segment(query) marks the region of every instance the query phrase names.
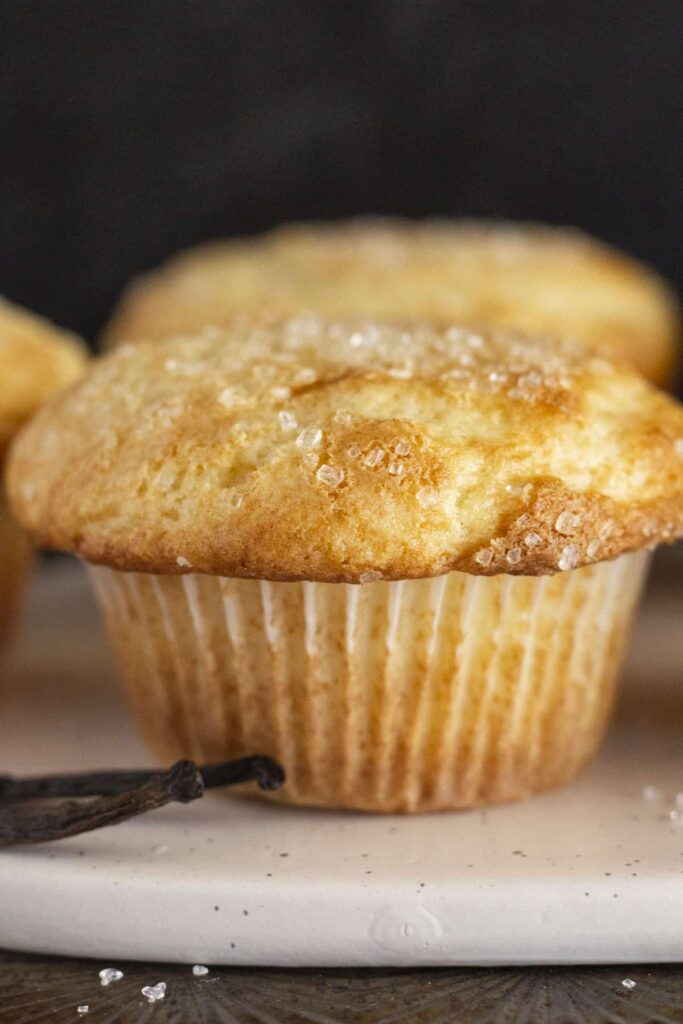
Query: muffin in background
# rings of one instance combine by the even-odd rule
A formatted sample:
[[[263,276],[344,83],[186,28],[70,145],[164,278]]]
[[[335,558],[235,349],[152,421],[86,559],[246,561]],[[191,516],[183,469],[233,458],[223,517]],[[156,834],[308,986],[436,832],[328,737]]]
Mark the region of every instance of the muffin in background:
[[[517,798],[566,782],[591,757],[601,739],[629,624],[651,548],[683,534],[683,408],[634,373],[588,354],[582,346],[499,332],[306,318],[248,318],[189,337],[124,345],[94,366],[86,381],[42,410],[13,445],[9,477],[11,498],[20,521],[39,543],[73,552],[89,563],[135,711],[154,750],[163,761],[186,755],[204,762],[262,752],[282,761],[289,779],[277,798],[296,803],[381,811],[416,811],[464,807]]]
[[[334,317],[361,316],[380,319],[416,318],[444,326],[457,322],[569,336],[616,360],[628,362],[656,384],[671,385],[679,363],[680,310],[671,290],[653,271],[626,255],[574,229],[520,223],[461,221],[416,221],[361,219],[348,222],[288,226],[259,237],[210,243],[181,254],[129,285],[106,333],[105,344],[194,332],[207,324],[225,325],[237,314],[269,310],[287,316],[306,310]]]
[[[77,380],[85,370],[85,347],[71,334],[55,327],[47,321],[7,301],[0,298],[0,442],[0,642],[4,637],[18,608],[21,591],[31,559],[31,549],[26,537],[12,517],[4,496],[4,465],[7,448],[14,434],[41,404],[55,392]]]

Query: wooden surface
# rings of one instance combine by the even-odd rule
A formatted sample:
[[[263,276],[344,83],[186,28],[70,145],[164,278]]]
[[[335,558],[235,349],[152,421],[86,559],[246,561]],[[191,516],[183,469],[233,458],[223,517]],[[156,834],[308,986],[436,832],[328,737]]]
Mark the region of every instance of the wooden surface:
[[[244,1024],[453,1024],[632,1024],[678,1024],[683,1021],[683,966],[632,967],[501,969],[427,969],[419,971],[295,971],[227,968],[211,970],[205,978],[195,978],[189,966],[116,963],[124,972],[123,979],[103,989],[97,973],[105,965],[96,961],[61,960],[0,953],[0,1024],[65,1024],[81,1020],[94,1024]],[[148,1004],[140,989],[164,980],[168,991],[162,1002]],[[78,1005],[89,1005],[89,1014],[80,1016]],[[623,979],[635,980],[635,988],[624,987]]]

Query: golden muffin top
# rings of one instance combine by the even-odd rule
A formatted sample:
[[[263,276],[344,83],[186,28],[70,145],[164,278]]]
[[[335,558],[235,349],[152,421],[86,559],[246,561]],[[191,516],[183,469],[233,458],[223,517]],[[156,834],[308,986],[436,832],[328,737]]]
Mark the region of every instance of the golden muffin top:
[[[0,458],[10,438],[39,405],[56,391],[75,381],[83,373],[86,357],[84,348],[74,336],[55,327],[47,321],[23,309],[0,298],[0,433]]]
[[[502,332],[473,333],[465,329],[323,320],[312,315],[293,319],[241,318],[228,329],[207,328],[199,335],[125,345],[95,364],[84,381],[43,408],[13,444],[9,467],[9,493],[19,520],[37,541],[120,569],[165,573],[192,572],[279,580],[364,581],[434,576],[455,569],[475,574],[549,574],[676,538],[683,533],[683,407],[629,370],[588,354],[581,346]]]
[[[214,243],[187,252],[129,286],[106,334],[109,343],[195,331],[209,323],[224,325],[236,314],[271,310],[285,317],[306,310],[334,317],[358,315],[381,319],[413,318],[438,324],[465,323],[571,336],[611,357],[629,362],[656,383],[670,383],[678,361],[679,310],[671,292],[655,274],[641,264],[575,230],[520,224],[434,221],[362,220],[348,222],[287,227],[255,239]]]

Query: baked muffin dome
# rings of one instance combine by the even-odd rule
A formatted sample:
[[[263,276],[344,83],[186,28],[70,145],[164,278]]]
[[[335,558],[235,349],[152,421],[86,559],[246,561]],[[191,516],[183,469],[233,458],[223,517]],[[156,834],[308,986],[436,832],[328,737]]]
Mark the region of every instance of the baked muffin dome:
[[[503,332],[473,333],[465,329],[328,320],[311,316],[285,320],[243,318],[224,331],[212,327],[194,336],[123,346],[100,361],[81,384],[42,409],[13,445],[8,484],[17,516],[37,541],[119,569],[161,573],[193,572],[275,580],[361,581],[435,576],[454,569],[476,574],[549,574],[673,539],[683,533],[683,408],[628,369],[589,355],[582,346]]]
[[[74,382],[83,372],[86,357],[84,348],[74,335],[55,327],[47,321],[7,301],[0,299],[0,363],[2,370],[0,377],[0,457],[10,438],[29,416],[54,392]]]
[[[670,383],[677,365],[680,328],[679,311],[670,289],[647,267],[575,230],[535,225],[457,221],[360,220],[343,223],[286,227],[259,238],[208,244],[183,254],[129,286],[106,334],[109,343],[193,332],[209,323],[225,324],[237,313],[260,313],[264,308],[286,316],[307,310],[334,317],[415,318],[443,325],[465,323],[571,336],[613,358],[627,361],[656,383]]]

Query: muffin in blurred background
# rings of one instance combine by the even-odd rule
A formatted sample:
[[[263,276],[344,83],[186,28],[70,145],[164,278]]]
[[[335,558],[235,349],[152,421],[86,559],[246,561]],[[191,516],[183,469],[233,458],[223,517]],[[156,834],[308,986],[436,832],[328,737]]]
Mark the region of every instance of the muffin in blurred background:
[[[7,449],[15,433],[43,402],[57,391],[77,380],[84,370],[86,359],[85,348],[76,337],[55,327],[43,319],[0,298],[0,363],[2,370],[0,377],[0,642],[4,637],[17,609],[23,582],[31,559],[31,549],[27,539],[11,515],[4,496],[4,466]]]
[[[130,284],[105,334],[105,343],[190,333],[208,324],[224,325],[237,314],[271,310],[286,316],[305,310],[333,316],[397,317],[426,320],[440,326],[463,322],[484,327],[509,327],[573,338],[615,360],[628,362],[656,384],[672,385],[679,362],[680,310],[672,292],[659,276],[642,264],[577,230],[519,223],[462,221],[357,220],[346,222],[288,226],[259,237],[211,243],[181,254],[160,268]]]

